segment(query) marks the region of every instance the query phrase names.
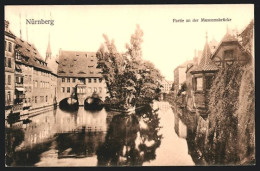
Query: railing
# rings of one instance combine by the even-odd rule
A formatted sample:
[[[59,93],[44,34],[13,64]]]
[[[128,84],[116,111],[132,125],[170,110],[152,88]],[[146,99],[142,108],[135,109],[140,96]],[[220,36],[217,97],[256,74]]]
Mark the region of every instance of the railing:
[[[23,110],[23,105],[21,104],[15,104],[13,107],[13,111],[18,111]]]
[[[25,95],[23,94],[18,94],[17,97],[19,99],[24,99],[25,97]]]
[[[15,83],[15,86],[18,87],[23,87],[23,83]]]
[[[29,103],[23,103],[23,107],[30,107],[31,105],[31,103],[27,102]]]

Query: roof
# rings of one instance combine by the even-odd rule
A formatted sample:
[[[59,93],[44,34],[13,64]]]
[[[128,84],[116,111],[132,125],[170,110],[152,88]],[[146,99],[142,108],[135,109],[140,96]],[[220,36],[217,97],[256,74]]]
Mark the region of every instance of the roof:
[[[239,43],[238,39],[233,35],[230,34],[228,30],[227,30],[226,34],[224,36],[218,46],[213,53],[211,57],[211,60],[215,55],[216,53],[217,55],[218,50],[219,50],[223,43],[234,43],[239,44],[237,45],[250,56],[251,56],[250,52],[246,49],[245,48],[241,43]]]
[[[189,64],[193,64],[193,60],[188,60],[186,61],[180,65],[175,68],[174,71],[180,68],[187,68],[188,63]]]
[[[15,38],[16,37],[11,31],[9,28],[9,21],[5,20],[5,35],[9,36],[10,37]]]
[[[209,46],[212,54],[214,52],[218,45],[218,43],[215,39],[214,37],[209,43]]]
[[[191,72],[195,72],[216,71],[218,70],[218,68],[210,58],[212,54],[211,53],[211,52],[208,42],[206,41],[202,54],[200,62],[198,66],[194,66],[191,71]]]
[[[72,51],[68,51],[60,50],[59,60],[57,76],[72,77],[102,77],[101,70],[101,69],[96,68],[97,66],[97,61],[96,52],[88,52]]]
[[[22,58],[21,63],[35,67],[43,70],[50,71],[52,71],[46,66],[46,62],[45,62],[40,54],[34,45],[20,39],[21,38],[16,37],[15,39],[16,45],[16,51],[19,51],[21,55],[29,59],[27,60],[23,59]]]

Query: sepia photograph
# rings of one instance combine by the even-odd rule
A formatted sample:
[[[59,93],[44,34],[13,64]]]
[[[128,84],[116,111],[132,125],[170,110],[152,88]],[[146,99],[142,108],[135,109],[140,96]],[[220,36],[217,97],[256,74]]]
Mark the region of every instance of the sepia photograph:
[[[151,4],[149,5],[4,5],[4,25],[5,127],[5,167],[66,167],[167,166],[256,166],[255,121],[255,43],[254,4]]]

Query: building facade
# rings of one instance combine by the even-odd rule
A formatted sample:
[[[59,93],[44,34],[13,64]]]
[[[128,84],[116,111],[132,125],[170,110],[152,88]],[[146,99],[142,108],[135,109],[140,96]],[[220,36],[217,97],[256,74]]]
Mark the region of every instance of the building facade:
[[[57,77],[58,75],[57,82],[57,90],[58,102],[65,98],[70,97],[77,94],[80,105],[83,105],[86,98],[92,96],[95,92],[103,101],[107,95],[107,92],[105,80],[102,77],[101,70],[97,68],[97,62],[96,53],[92,52],[88,52],[68,51],[60,50],[59,55],[58,66]]]
[[[161,92],[164,93],[168,94],[171,90],[173,82],[174,81],[170,81],[163,79],[161,83],[162,87],[161,88]]]
[[[174,92],[176,96],[178,92],[181,88],[182,84],[186,82],[186,75],[187,65],[189,65],[193,63],[193,62],[194,61],[191,60],[187,61],[177,67],[176,68],[174,71]]]
[[[54,91],[56,83],[55,75],[51,71],[48,67],[46,62],[43,59],[34,45],[19,38],[16,38],[16,63],[19,67],[24,77],[23,81],[24,89],[25,89],[24,104],[23,103],[24,108],[29,108],[29,112],[31,110],[53,105],[53,100],[55,97],[55,91]]]
[[[240,44],[236,36],[232,35],[227,29],[227,33],[224,36],[219,44],[213,49],[210,45],[207,40],[207,35],[206,38],[206,42],[202,54],[201,59],[198,65],[190,67],[187,71],[187,82],[191,82],[191,86],[188,86],[187,94],[186,98],[187,104],[187,108],[191,111],[196,111],[199,115],[203,117],[207,117],[208,103],[208,98],[209,94],[208,94],[214,80],[216,73],[222,68],[226,68],[236,63],[240,63],[238,64],[244,65],[250,61],[252,57],[250,53]]]
[[[15,64],[14,55],[15,39],[15,35],[10,31],[9,26],[9,22],[5,20],[5,30],[4,34],[5,38],[5,56],[4,60],[5,70],[5,119],[9,115],[12,109],[14,102],[15,83]]]

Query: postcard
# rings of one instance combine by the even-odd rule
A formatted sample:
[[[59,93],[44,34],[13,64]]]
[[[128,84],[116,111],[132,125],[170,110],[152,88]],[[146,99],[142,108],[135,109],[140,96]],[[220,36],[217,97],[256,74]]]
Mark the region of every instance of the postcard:
[[[255,165],[255,109],[254,4],[171,4],[157,5],[6,5],[4,18],[5,56],[5,167],[47,167],[146,166],[224,166]]]

